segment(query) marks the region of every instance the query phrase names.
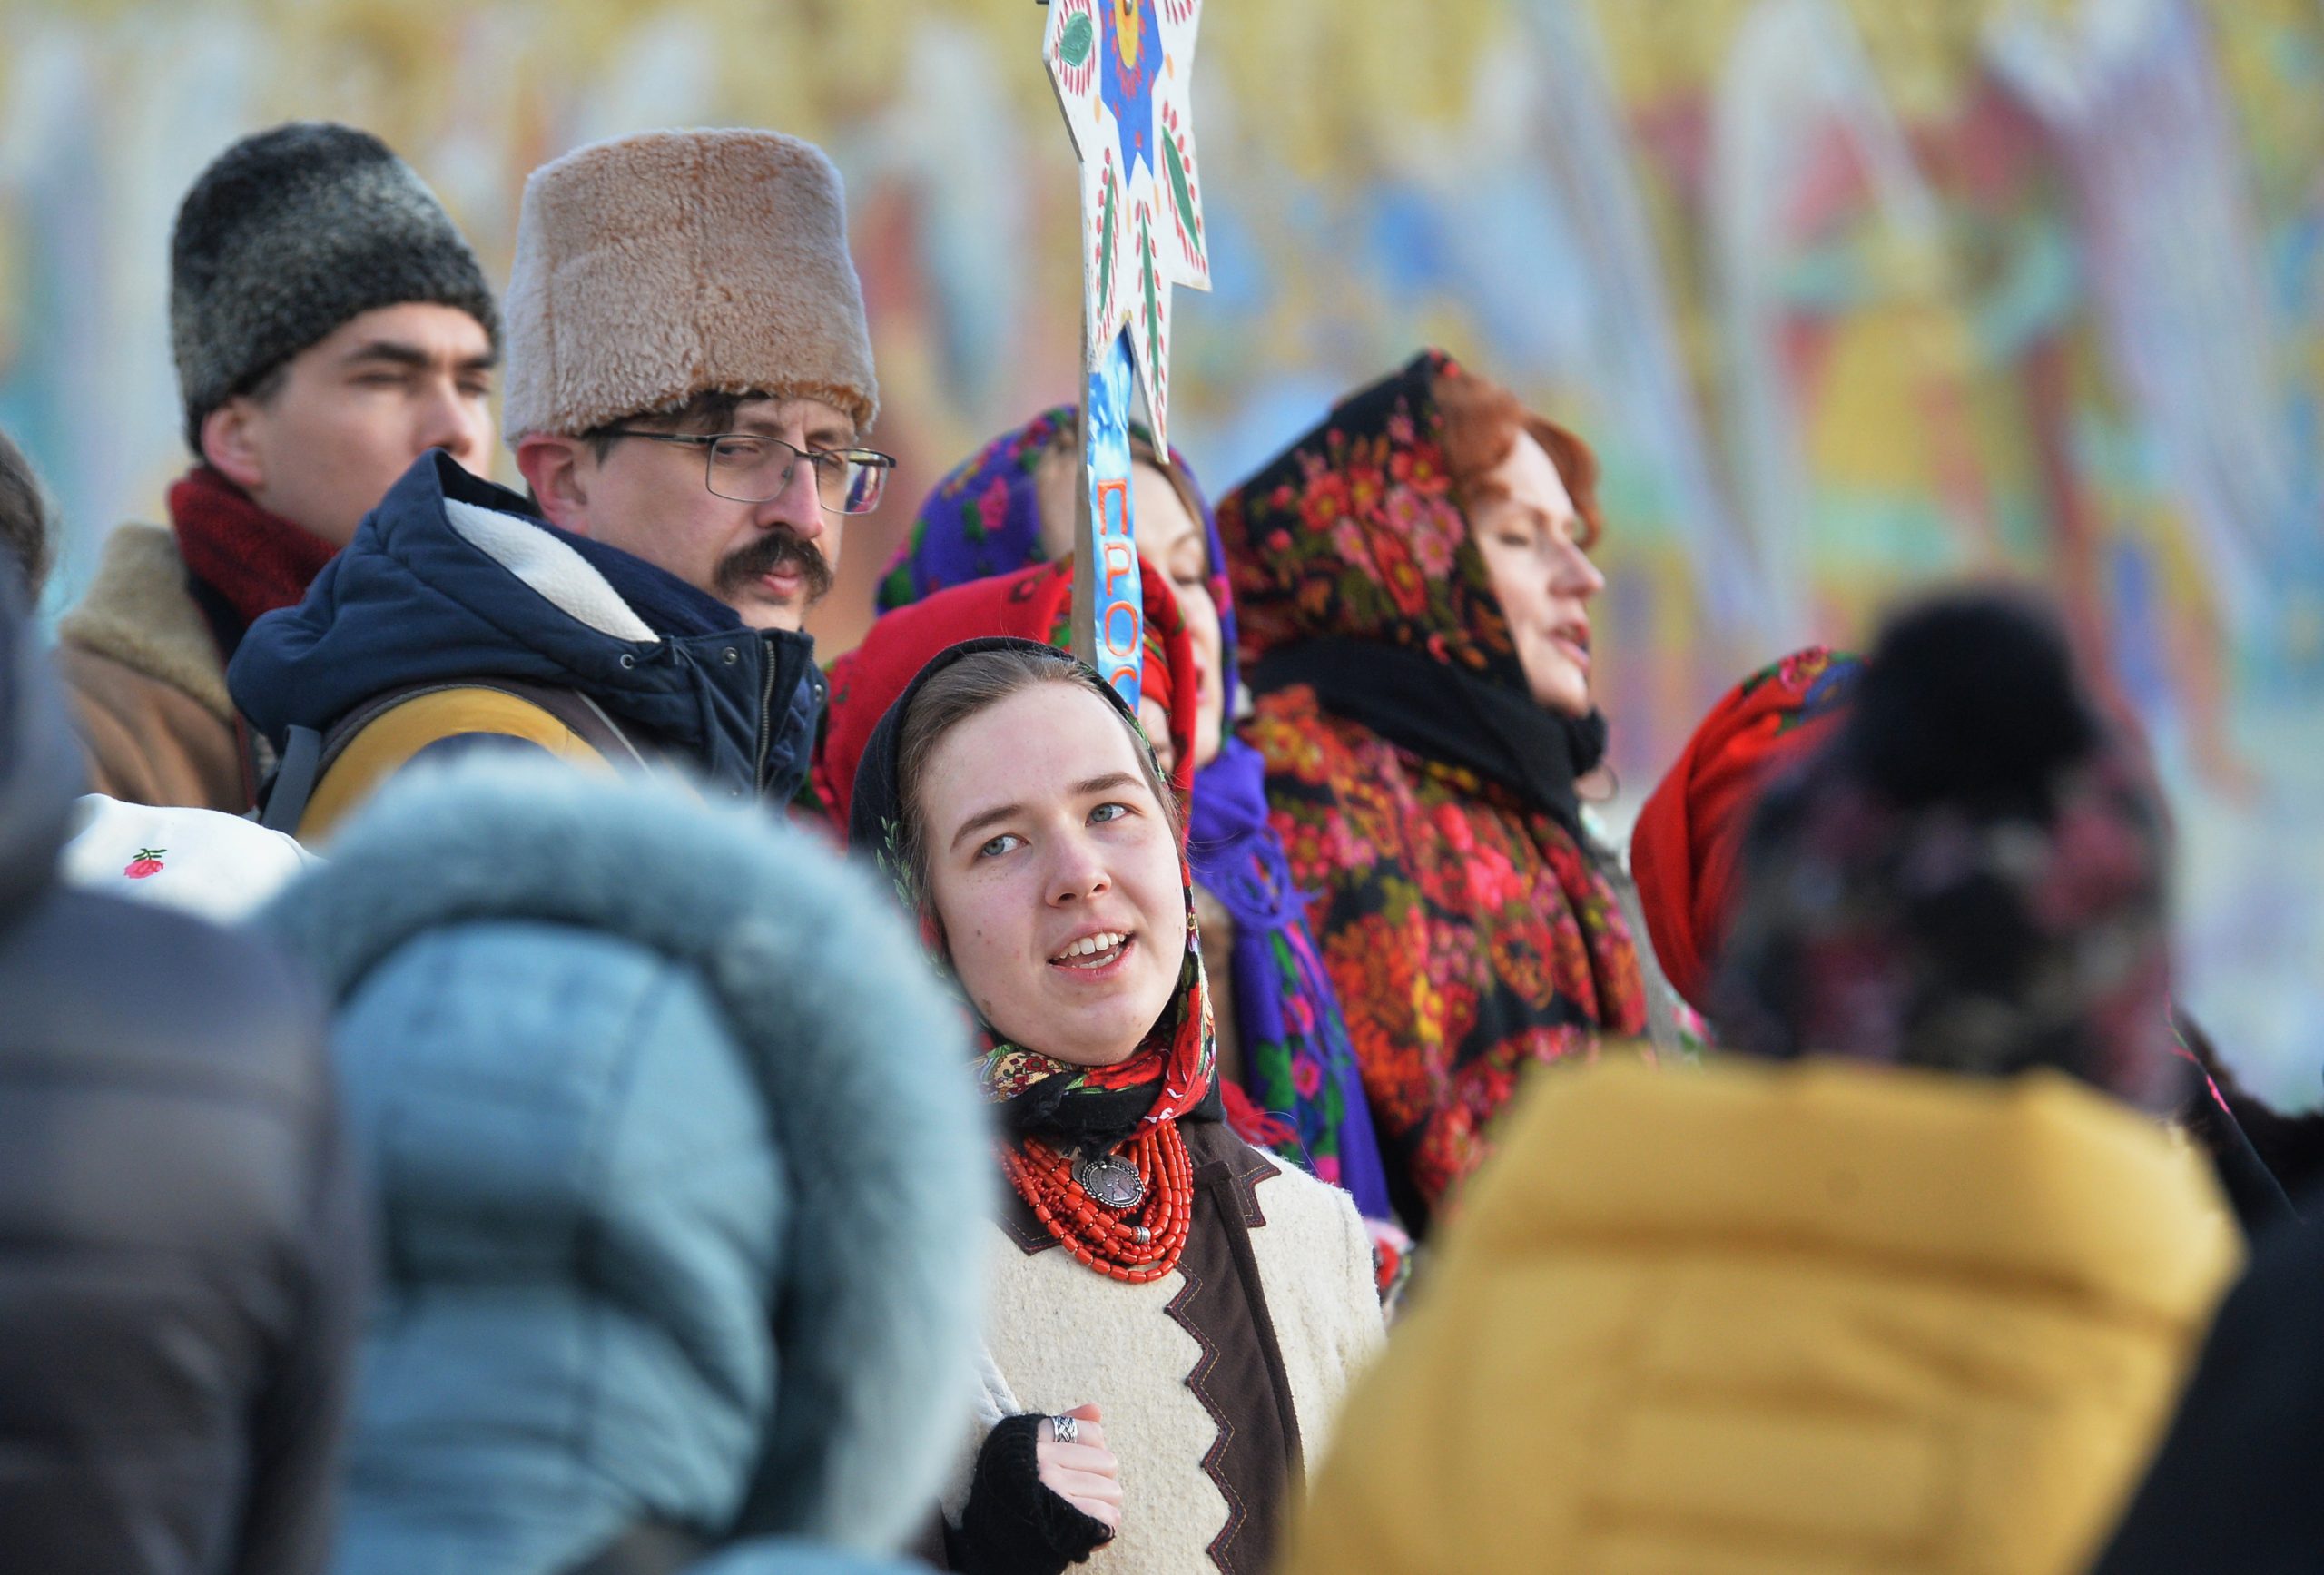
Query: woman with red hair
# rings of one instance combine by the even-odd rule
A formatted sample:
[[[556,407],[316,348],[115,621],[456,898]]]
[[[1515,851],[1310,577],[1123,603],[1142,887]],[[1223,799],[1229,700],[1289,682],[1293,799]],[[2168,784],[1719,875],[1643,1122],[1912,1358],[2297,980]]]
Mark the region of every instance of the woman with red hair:
[[[1593,1056],[1603,1041],[1636,1039],[1647,1027],[1646,989],[1614,879],[1583,828],[1574,783],[1603,758],[1607,729],[1592,701],[1590,605],[1605,582],[1587,556],[1599,533],[1594,458],[1575,436],[1523,409],[1512,394],[1433,350],[1355,395],[1223,500],[1217,512],[1240,619],[1240,654],[1256,707],[1242,733],[1265,759],[1265,798],[1344,1007],[1398,1215],[1419,1235],[1484,1156],[1488,1127],[1532,1064]]]

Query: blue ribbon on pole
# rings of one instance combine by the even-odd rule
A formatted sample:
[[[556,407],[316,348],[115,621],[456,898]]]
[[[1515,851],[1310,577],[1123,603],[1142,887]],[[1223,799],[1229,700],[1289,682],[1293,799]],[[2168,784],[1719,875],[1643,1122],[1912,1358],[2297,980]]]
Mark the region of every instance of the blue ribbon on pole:
[[[1083,426],[1088,507],[1077,556],[1076,608],[1078,645],[1085,635],[1091,647],[1076,653],[1098,671],[1135,712],[1139,704],[1143,630],[1143,598],[1139,562],[1135,541],[1129,416],[1133,369],[1128,334],[1123,331],[1087,377]]]

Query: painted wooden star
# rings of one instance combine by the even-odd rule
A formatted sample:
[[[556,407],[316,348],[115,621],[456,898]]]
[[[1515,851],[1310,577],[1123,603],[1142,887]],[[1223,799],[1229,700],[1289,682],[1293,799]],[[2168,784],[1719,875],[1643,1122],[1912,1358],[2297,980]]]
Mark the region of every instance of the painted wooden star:
[[[1188,92],[1201,0],[1051,0],[1043,54],[1075,143],[1081,172],[1085,327],[1092,370],[1126,328],[1157,442],[1166,444],[1171,295],[1175,283],[1207,290],[1210,281]]]

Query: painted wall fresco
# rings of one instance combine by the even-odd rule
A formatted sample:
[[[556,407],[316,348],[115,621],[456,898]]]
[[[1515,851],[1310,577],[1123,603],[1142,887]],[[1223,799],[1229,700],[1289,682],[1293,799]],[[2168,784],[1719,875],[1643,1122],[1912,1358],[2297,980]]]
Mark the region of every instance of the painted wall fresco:
[[[1213,291],[1178,298],[1171,432],[1216,487],[1251,468],[1346,389],[1433,340],[1508,381],[1597,440],[1609,471],[1602,675],[1622,777],[1642,789],[1712,695],[1748,666],[1810,637],[1858,641],[1890,598],[1948,576],[2011,574],[2054,589],[2080,641],[2151,731],[2181,817],[2187,997],[2257,1086],[2294,1103],[2324,1101],[2324,6],[2288,0],[1209,0],[1195,83]],[[183,186],[232,137],[290,115],[333,115],[379,130],[429,178],[504,278],[523,173],[591,138],[661,124],[764,123],[823,141],[847,175],[901,502],[852,528],[842,584],[817,623],[834,649],[861,631],[874,573],[923,487],[983,438],[1071,390],[1078,347],[1078,182],[1028,0],[695,0],[683,4],[312,0],[297,4],[0,4],[0,418],[43,465],[73,529],[55,598],[68,597],[111,522],[153,515],[182,456],[163,328],[166,234]]]

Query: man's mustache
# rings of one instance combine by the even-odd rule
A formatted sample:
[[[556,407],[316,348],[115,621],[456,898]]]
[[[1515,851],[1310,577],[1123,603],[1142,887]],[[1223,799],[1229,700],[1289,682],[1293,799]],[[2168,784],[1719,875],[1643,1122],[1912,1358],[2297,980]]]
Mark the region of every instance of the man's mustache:
[[[734,594],[763,576],[788,568],[799,574],[804,583],[807,603],[820,601],[832,589],[834,575],[819,546],[780,526],[723,560],[717,571],[716,583],[722,593]]]

